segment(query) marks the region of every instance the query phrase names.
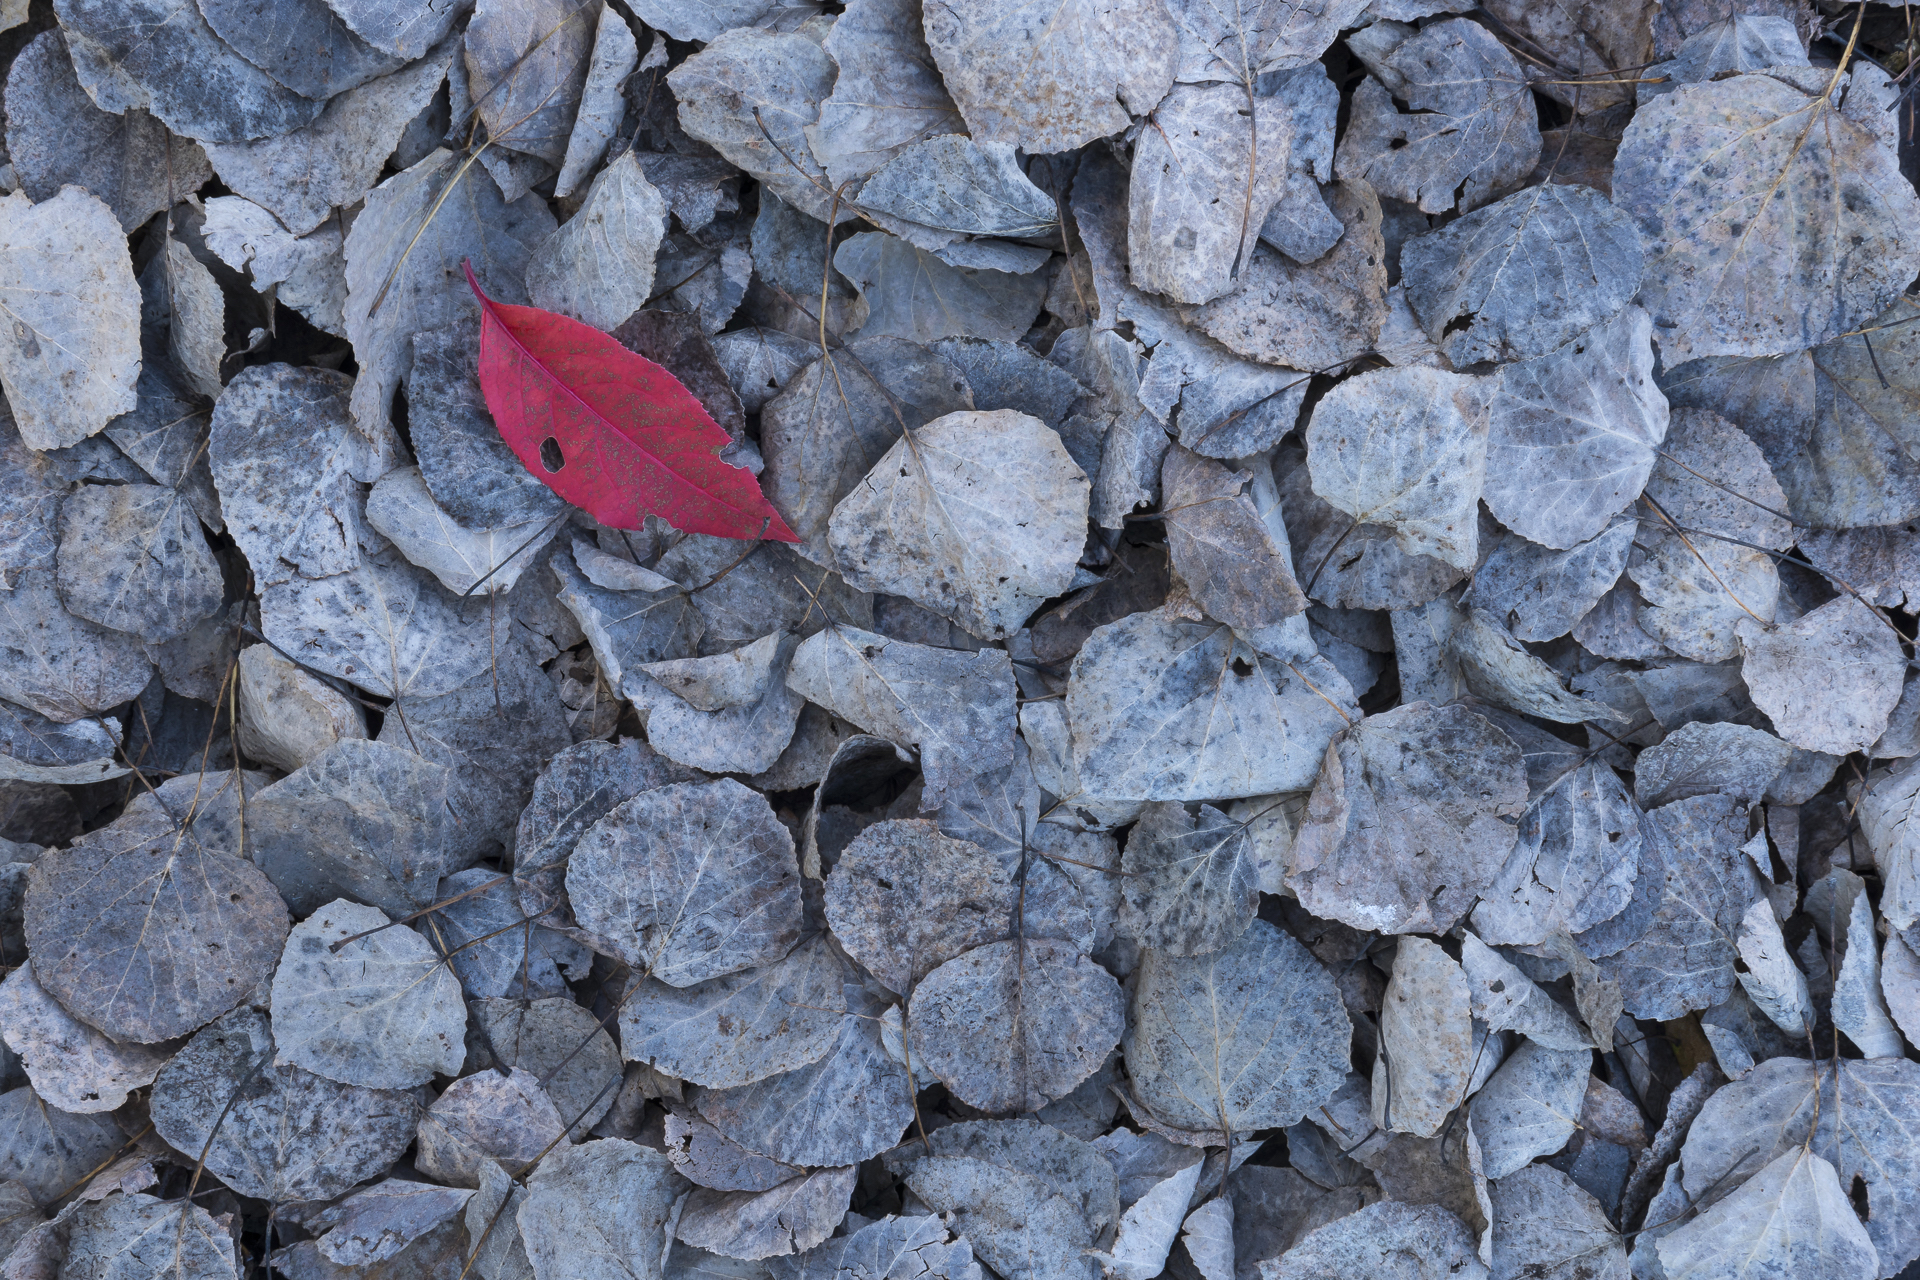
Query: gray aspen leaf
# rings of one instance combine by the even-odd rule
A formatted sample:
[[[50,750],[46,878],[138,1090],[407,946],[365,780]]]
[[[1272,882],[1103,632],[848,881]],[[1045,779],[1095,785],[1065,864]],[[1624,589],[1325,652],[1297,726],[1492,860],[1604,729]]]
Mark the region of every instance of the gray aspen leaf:
[[[1355,927],[1387,933],[1444,932],[1494,883],[1517,838],[1516,822],[1527,804],[1527,781],[1518,747],[1491,723],[1463,707],[1412,703],[1365,719],[1333,739],[1294,843],[1287,883],[1308,910]]]
[[[32,449],[67,447],[98,432],[114,418],[137,408],[135,385],[140,370],[139,297],[119,220],[105,203],[81,188],[68,186],[38,205],[17,190],[0,203],[6,214],[0,236],[0,303],[11,316],[10,342],[0,356],[0,382],[23,441]]]
[[[1527,1039],[1505,1061],[1473,1098],[1469,1107],[1474,1133],[1480,1136],[1484,1174],[1495,1181],[1521,1169],[1537,1157],[1560,1151],[1576,1131],[1592,1063],[1591,1047],[1559,1051]]]
[[[522,522],[486,527],[468,527],[458,522],[435,500],[418,467],[399,467],[384,474],[366,496],[365,523],[392,542],[411,563],[432,573],[444,588],[458,597],[475,593],[496,594],[511,591],[523,572],[532,567],[557,529],[548,518],[532,514]]]
[[[1782,737],[1797,748],[1839,755],[1866,749],[1882,737],[1903,690],[1906,663],[1898,634],[1873,610],[1851,595],[1842,595],[1798,619],[1769,628],[1744,618],[1734,625],[1743,653],[1742,675],[1757,707],[1767,714]]]
[[[344,1266],[368,1266],[394,1257],[414,1242],[460,1215],[474,1193],[469,1189],[440,1187],[429,1183],[387,1178],[354,1192],[308,1220],[311,1229],[323,1230],[318,1250],[330,1260]]]
[[[1785,1033],[1796,1037],[1807,1033],[1816,1020],[1808,981],[1797,965],[1787,945],[1771,903],[1757,900],[1745,913],[1736,943],[1742,966],[1738,971],[1739,983],[1754,1005]],[[1898,942],[1898,934],[1889,937],[1889,952]]]
[[[527,267],[526,285],[534,305],[579,320],[597,329],[612,330],[646,304],[652,292],[654,261],[667,226],[667,202],[646,177],[635,155],[629,151],[600,172],[594,179],[578,212],[536,249]]]
[[[1723,794],[1738,797],[1750,805],[1759,801],[1791,758],[1792,748],[1769,733],[1743,725],[1723,722],[1696,722],[1681,726],[1657,744],[1642,751],[1635,764],[1634,789],[1637,803],[1649,809],[1694,795]]]
[[[71,1275],[111,1277],[141,1275],[167,1276],[175,1280],[237,1280],[236,1249],[228,1229],[202,1208],[182,1200],[168,1201],[137,1193],[77,1203],[67,1223],[68,1243],[61,1270]]]
[[[1177,0],[1167,6],[1179,31],[1180,56],[1176,78],[1179,83],[1235,82],[1249,86],[1260,76],[1311,64],[1331,45],[1342,29],[1355,26],[1368,6],[1361,0],[1265,0],[1228,9],[1199,0]]]
[[[50,567],[23,573],[0,603],[0,696],[63,724],[134,699],[147,685],[153,669],[137,637],[97,626],[70,613],[59,598],[54,570]]]
[[[51,1106],[25,1085],[0,1093],[0,1175],[25,1188],[35,1201],[49,1205],[84,1181],[125,1144],[125,1136],[106,1114],[70,1114]]]
[[[1618,314],[1639,291],[1643,265],[1639,234],[1630,218],[1589,187],[1546,183],[1517,193],[1404,244],[1401,261],[1407,301],[1430,337],[1456,368],[1487,360],[1527,360],[1544,356]],[[1631,333],[1644,350],[1651,323],[1643,321]],[[1639,382],[1651,392],[1651,367],[1636,371]]]
[[[1007,8],[981,0],[967,0],[925,14],[925,34],[937,65],[975,140],[1012,143],[1033,154],[1066,151],[1127,128],[1133,116],[1145,115],[1163,98],[1173,79],[1178,52],[1178,35],[1164,5],[1138,0],[1103,5],[1087,0],[1072,0],[1063,8],[1026,1]]]
[[[1233,1201],[1228,1198],[1218,1198],[1202,1204],[1188,1215],[1182,1225],[1181,1241],[1204,1280],[1228,1280],[1234,1273],[1235,1242],[1233,1235],[1234,1214]]]
[[[1522,1277],[1538,1277],[1542,1280],[1627,1280],[1629,1273],[1626,1238],[1613,1226],[1600,1202],[1565,1173],[1548,1165],[1531,1165],[1490,1183],[1492,1256],[1489,1264],[1492,1280],[1518,1280]]]
[[[469,1216],[485,1200],[496,1179],[523,1172],[527,1166],[563,1142],[567,1122],[532,1072],[490,1070],[464,1076],[453,1082],[420,1117],[415,1162],[420,1172],[447,1185],[481,1187],[483,1194],[468,1203]],[[498,1200],[482,1210],[482,1225],[498,1204]]]
[[[468,1265],[485,1280],[533,1280],[533,1273],[517,1226],[517,1211],[527,1198],[526,1190],[491,1160],[472,1166],[477,1171],[463,1180],[476,1184],[477,1193],[469,1199],[463,1216],[466,1229],[460,1250],[462,1266]],[[430,1165],[428,1142],[421,1142],[422,1165]]]
[[[325,104],[303,97],[248,61],[218,37],[191,0],[62,0],[56,12],[71,41],[76,34],[85,38],[108,70],[144,92],[152,112],[174,131],[202,142],[235,142],[287,133],[313,121]]]
[[[815,935],[773,963],[686,987],[675,987],[648,977],[620,1008],[619,1027],[623,1052],[629,1060],[646,1062],[670,1076],[713,1088],[737,1088],[815,1063],[833,1050],[844,1028],[848,1006],[843,987],[848,970],[824,935]]]
[[[1075,765],[1087,794],[1104,797],[1173,800],[1228,798],[1306,789],[1334,735],[1358,719],[1358,708],[1344,678],[1322,658],[1286,663],[1259,654],[1225,626],[1186,621],[1162,609],[1133,615],[1096,630],[1074,661],[1067,700]]]
[[[1834,1165],[1817,1153],[1797,1148],[1780,1154],[1756,1175],[1657,1242],[1658,1256],[1666,1274],[1707,1277],[1820,1275],[1866,1279],[1887,1273],[1873,1240],[1843,1188]]]
[[[594,1014],[572,1000],[570,993],[536,1000],[480,999],[472,1007],[473,1019],[485,1035],[495,1063],[504,1068],[524,1070],[536,1076],[558,1110],[571,1124],[569,1136],[581,1142],[613,1104],[615,1084],[621,1076],[620,1056],[612,1038]]]
[[[1905,932],[1920,920],[1920,837],[1907,822],[1920,798],[1920,765],[1908,760],[1895,769],[1872,774],[1860,804],[1860,825],[1884,885],[1880,908],[1891,928]]]
[[[291,1064],[275,1064],[275,1036],[265,1013],[240,1009],[199,1032],[158,1075],[151,1102],[155,1131],[176,1149],[205,1160],[206,1170],[240,1193],[279,1202],[325,1200],[341,1194],[355,1184],[384,1173],[413,1141],[418,1109],[414,1100],[397,1091],[336,1083]]]
[[[1306,436],[1313,492],[1360,524],[1390,527],[1401,549],[1409,554],[1431,556],[1465,570],[1474,567],[1477,549],[1476,508],[1486,473],[1489,388],[1472,376],[1417,367],[1369,372],[1336,386],[1315,408]]]
[[[1180,447],[1169,451],[1161,473],[1168,545],[1174,568],[1207,615],[1244,631],[1278,624],[1305,609],[1307,601],[1296,583],[1283,523],[1261,510],[1260,498],[1273,494],[1272,486]]]
[[[1094,1260],[1084,1255],[1098,1235],[1073,1203],[1042,1178],[970,1156],[942,1155],[916,1161],[906,1172],[907,1184],[921,1201],[941,1212],[957,1233],[971,1244],[976,1257],[1008,1280],[1094,1280],[1100,1273]]]
[[[1653,381],[1652,325],[1645,311],[1631,305],[1552,352],[1499,370],[1489,409],[1488,479],[1484,496],[1494,516],[1521,536],[1551,548],[1567,551],[1603,534],[1615,516],[1645,488],[1668,430],[1669,406]]]
[[[760,773],[774,766],[792,739],[806,701],[788,686],[786,678],[799,639],[777,631],[751,646],[734,653],[758,650],[763,655],[742,663],[762,673],[764,682],[749,701],[705,711],[643,671],[721,661],[726,655],[642,665],[622,680],[621,693],[647,713],[649,740],[660,753],[684,765],[713,772]]]
[[[834,186],[865,179],[914,143],[964,132],[964,125],[927,50],[919,6],[908,0],[857,0],[846,7],[822,45],[839,68],[831,94],[820,106],[819,121],[805,130],[812,151]]]
[[[941,338],[958,336],[1010,341],[1023,336],[1042,308],[1047,281],[1039,274],[949,265],[936,255],[904,240],[881,232],[863,232],[844,241],[834,255],[834,267],[859,292],[869,311],[857,335],[862,338],[895,337],[926,345]]]
[[[1114,1275],[1129,1280],[1150,1280],[1164,1270],[1169,1252],[1185,1218],[1187,1206],[1197,1187],[1201,1166],[1198,1162],[1161,1181],[1128,1207],[1110,1250],[1094,1254]]]
[[[687,986],[779,958],[799,940],[802,925],[798,867],[792,840],[764,798],[730,778],[706,784],[680,783],[644,792],[610,812],[580,837],[565,875],[568,895],[580,928],[600,949],[671,985]]]
[[[338,209],[356,204],[378,180],[386,157],[392,153],[408,120],[425,108],[442,83],[454,50],[445,44],[412,65],[338,94],[313,123],[288,133],[251,141],[209,142],[207,151],[213,167],[232,192],[268,209],[297,237],[315,231]]]
[[[810,1167],[851,1165],[894,1146],[913,1119],[912,1086],[905,1070],[884,1050],[878,1020],[884,1005],[856,984],[844,987],[847,1008],[831,1050],[810,1064],[742,1087],[702,1090],[695,1103],[701,1115],[737,1144],[788,1164]]]
[[[581,575],[571,556],[563,552],[550,556],[546,567],[558,586],[558,601],[568,610],[589,642],[602,679],[616,691],[624,684],[631,669],[649,663],[693,656],[704,629],[702,619],[683,589],[612,591],[600,588]]]
[[[737,541],[695,535],[684,539],[662,555],[656,568],[686,589],[706,626],[700,637],[699,654],[715,656],[762,640],[771,630],[782,629],[805,638],[836,622],[869,629],[873,624],[873,596],[850,588],[839,576],[809,563],[787,545],[762,541],[745,559]]]
[[[1855,897],[1846,930],[1847,948],[1833,981],[1831,1016],[1835,1028],[1845,1034],[1867,1059],[1902,1057],[1906,1047],[1888,1012],[1882,993],[1882,966],[1870,903],[1864,894]]]
[[[554,231],[557,223],[543,201],[522,198],[509,203],[482,166],[468,165],[450,151],[439,149],[372,189],[347,235],[344,248],[348,291],[344,326],[360,363],[351,398],[352,417],[362,433],[375,440],[386,438],[392,397],[414,363],[414,335],[475,316],[478,306],[462,275],[461,263],[468,260],[494,301],[519,305],[528,299],[522,280],[533,251]]]
[[[1391,1200],[1373,1204],[1304,1234],[1285,1254],[1260,1262],[1257,1273],[1261,1280],[1310,1280],[1327,1275],[1369,1275],[1405,1280],[1487,1280],[1488,1268],[1477,1256],[1474,1233],[1454,1214],[1436,1204],[1411,1205]]]
[[[662,1153],[618,1137],[577,1145],[563,1145],[544,1158],[527,1180],[527,1194],[513,1215],[536,1280],[656,1280],[670,1237],[668,1226],[685,1183]]]
[[[154,644],[176,639],[221,609],[224,594],[220,568],[203,536],[191,506],[178,491],[158,485],[88,486],[68,497],[62,507],[58,578],[62,600],[73,615]]]
[[[36,36],[16,57],[6,79],[13,106],[7,112],[7,149],[21,189],[36,200],[52,199],[68,183],[86,188],[110,206],[124,229],[131,233],[152,215],[169,206],[180,193],[201,186],[211,174],[204,152],[190,140],[177,138],[145,110],[136,106],[114,115],[95,107],[76,77],[62,32],[53,29]]]
[[[1920,601],[1920,538],[1913,522],[1895,525],[1841,530],[1808,530],[1801,533],[1798,545],[1804,557],[1822,573],[1847,584],[1872,606],[1897,606],[1910,598]]]
[[[1441,558],[1404,551],[1395,530],[1390,525],[1356,523],[1352,516],[1324,500],[1313,490],[1305,452],[1297,445],[1283,444],[1275,455],[1275,471],[1282,495],[1282,514],[1295,555],[1296,576],[1304,592],[1315,601],[1342,608],[1399,609],[1423,605],[1442,595],[1467,573]]]
[[[1592,538],[1564,551],[1547,548],[1514,533],[1506,533],[1496,542],[1474,577],[1472,602],[1502,622],[1516,638],[1525,641],[1553,640],[1568,633],[1593,612],[1624,572],[1638,523],[1627,518],[1614,520]],[[1490,466],[1490,479],[1499,469]]]
[[[785,5],[779,0],[640,0],[630,8],[641,21],[677,40],[705,43],[732,29],[758,27]]]
[[[490,868],[473,867],[443,879],[436,893],[438,901],[461,898],[439,909],[421,931],[444,953],[469,998],[512,997],[521,1001],[567,995],[566,978],[584,978],[591,969],[591,954],[584,945],[523,917],[513,886]]]
[[[1563,688],[1559,674],[1529,650],[1483,608],[1465,610],[1447,642],[1447,651],[1457,664],[1468,689],[1495,704],[1543,719],[1568,724],[1596,721],[1627,721],[1629,717],[1604,703],[1571,695]]]
[[[1356,89],[1351,120],[1336,157],[1339,177],[1366,179],[1383,195],[1416,204],[1428,213],[1476,209],[1521,183],[1540,157],[1537,111],[1521,64],[1489,30],[1465,19],[1448,18],[1415,32],[1399,27],[1380,37],[1380,46],[1361,57],[1372,74]]]
[[[365,83],[398,70],[406,60],[375,49],[362,40],[321,0],[299,0],[275,5],[265,11],[251,10],[240,0],[210,0],[200,10],[217,36],[274,79],[309,99],[325,101]]]
[[[868,731],[920,750],[925,779],[924,809],[938,808],[949,783],[1005,766],[1012,759],[1015,687],[1008,655],[990,648],[970,653],[915,644],[840,625],[807,638],[796,652],[788,677],[789,686],[811,701]]]
[[[129,1092],[147,1087],[169,1058],[164,1051],[133,1043],[119,1044],[71,1015],[34,980],[31,964],[23,964],[0,982],[0,1028],[8,1048],[18,1055],[36,1095],[61,1111],[78,1114],[113,1111],[125,1102]]]
[[[1620,204],[1639,223],[1647,248],[1647,283],[1641,300],[1662,330],[1663,359],[1670,367],[1695,357],[1772,355],[1800,351],[1864,326],[1896,299],[1920,259],[1920,249],[1901,234],[1920,211],[1920,201],[1873,133],[1829,105],[1823,80],[1812,96],[1764,73],[1683,86],[1642,106],[1625,132],[1616,164],[1614,190]],[[1849,198],[1836,202],[1822,195],[1844,189]]]
[[[294,308],[316,327],[335,336],[344,338],[344,309],[347,292],[341,248],[345,238],[340,226],[325,224],[305,236],[294,236],[265,208],[236,196],[221,196],[206,201],[206,221],[201,230],[210,249],[237,271],[246,271],[258,290],[272,289],[277,303]],[[118,424],[108,430],[113,436]]]
[[[551,174],[563,159],[585,84],[594,35],[595,15],[589,6],[570,7],[561,0],[534,0],[528,3],[506,3],[502,0],[479,0],[466,32],[463,53],[475,112],[496,144],[547,162]]]
[[[452,782],[445,768],[404,749],[362,739],[346,739],[324,750],[303,768],[253,796],[247,821],[253,857],[298,914],[310,914],[334,898],[349,897],[404,917],[433,902],[440,881],[473,860],[477,847],[462,856],[460,831],[447,804]]]
[[[793,1257],[770,1260],[766,1266],[776,1280],[829,1280],[848,1273],[878,1276],[913,1275],[935,1280],[977,1280],[981,1274],[968,1239],[953,1234],[938,1214],[919,1216],[886,1216]]]
[[[1752,12],[1733,14],[1694,31],[1660,65],[1660,76],[1648,75],[1645,79],[1661,81],[1634,86],[1637,97],[1643,102],[1683,85],[1717,79],[1724,73],[1758,71],[1773,68],[1805,68],[1810,66],[1803,40],[1793,23],[1784,18]],[[1799,83],[1799,77],[1785,77],[1789,83]]]
[[[1124,999],[1114,978],[1066,942],[1041,938],[1023,938],[980,946],[940,965],[915,987],[908,1014],[917,1071],[931,1071],[959,1098],[988,1113],[1030,1112],[1066,1095],[1097,1069],[1120,1038],[1125,1025]]]
[[[712,1125],[693,1113],[669,1112],[664,1121],[666,1153],[674,1168],[696,1185],[722,1191],[769,1191],[805,1172],[746,1150],[719,1133]]]
[[[1541,86],[1541,92],[1587,116],[1633,101],[1636,92],[1657,87],[1619,83],[1618,68],[1643,65],[1653,58],[1652,22],[1646,20],[1641,4],[1577,6],[1564,10],[1540,10],[1520,0],[1497,0],[1486,8],[1505,27],[1530,42],[1528,48],[1546,52],[1558,67],[1570,73],[1571,84],[1550,82]],[[1547,146],[1542,157],[1551,159],[1555,148]]]
[[[1912,1044],[1920,1041],[1920,959],[1899,933],[1893,932],[1887,937],[1881,959],[1881,993],[1893,1022]],[[1805,1006],[1811,1008],[1810,999]]]
[[[341,899],[324,905],[294,929],[273,980],[273,1000],[281,1015],[275,1031],[275,1064],[292,1064],[339,1083],[379,1089],[407,1089],[425,1083],[435,1074],[458,1075],[465,1051],[464,1036],[467,1013],[457,978],[420,935],[406,928],[391,928],[384,912]]]
[[[889,1171],[905,1176],[917,1161],[928,1156],[976,1159],[1013,1173],[1028,1175],[1043,1181],[1052,1193],[1067,1199],[1097,1236],[1121,1216],[1117,1171],[1103,1148],[1066,1135],[1037,1120],[1022,1118],[1002,1121],[966,1121],[931,1131],[926,1143],[912,1142],[882,1158]]]
[[[1229,83],[1175,86],[1156,108],[1136,147],[1129,196],[1128,246],[1134,285],[1182,303],[1201,304],[1232,290],[1286,179],[1291,122],[1284,102],[1257,97],[1249,107],[1244,85]]]
[[[287,909],[271,882],[251,863],[154,813],[129,815],[63,849],[45,852],[30,872],[25,905],[25,931],[37,981],[71,1013],[116,1041],[149,1044],[185,1035],[244,1002],[266,981],[288,931]]]
[[[837,564],[848,583],[858,589],[906,596],[985,638],[999,638],[1017,629],[1042,601],[1067,591],[1085,535],[1088,482],[1053,430],[1027,414],[1004,410],[946,415],[900,438],[835,510],[828,529]]]
[[[355,35],[377,50],[399,59],[408,60],[419,58],[440,42],[472,6],[467,0],[457,0],[442,7],[396,10],[378,0],[326,0],[327,5]]]
[[[775,631],[741,648],[701,658],[671,660],[643,665],[640,669],[658,686],[699,712],[716,712],[754,704],[776,680],[775,665],[783,636]],[[576,544],[576,560],[581,561],[580,546]]]
[[[1147,950],[1136,973],[1123,1049],[1138,1097],[1160,1121],[1180,1129],[1246,1134],[1255,1129],[1292,1124],[1332,1096],[1347,1075],[1351,1027],[1331,978],[1301,943],[1258,919],[1233,944],[1207,955],[1182,959]]]
[[[26,708],[0,702],[0,777],[33,782],[74,785],[123,776],[131,770],[115,758],[121,744],[120,724],[115,718],[81,719],[62,724]]]
[[[636,68],[640,56],[635,36],[622,11],[609,6],[601,10],[579,107],[570,131],[555,187],[555,198],[569,198],[604,157],[625,116],[626,105],[621,91]]]
[[[859,189],[859,205],[868,212],[887,215],[889,229],[920,247],[937,253],[962,237],[1001,236],[1031,239],[1047,238],[1057,225],[1057,208],[1053,200],[1030,181],[1020,167],[1014,147],[1003,143],[979,144],[962,135],[944,134],[907,145],[871,175]]]
[[[1183,957],[1204,954],[1230,944],[1252,922],[1258,907],[1258,873],[1250,826],[1204,804],[1195,815],[1179,802],[1157,802],[1147,806],[1129,836],[1122,862],[1122,903],[1117,929],[1140,945]]]
[[[821,1244],[846,1217],[848,1202],[857,1181],[857,1167],[813,1169],[765,1192],[738,1191],[722,1192],[697,1187],[689,1196],[674,1228],[676,1240],[730,1257],[754,1260],[805,1253]]]
[[[774,329],[752,327],[716,335],[713,340],[715,354],[746,411],[758,413],[798,373],[813,361],[820,349],[816,343]]]
[[[807,131],[819,119],[821,107],[832,91],[837,70],[828,52],[805,35],[738,27],[715,34],[706,47],[673,69],[666,80],[679,104],[679,123],[693,138],[712,145],[723,157],[760,180],[779,197],[811,216],[826,219],[833,205],[828,177],[808,144]],[[851,203],[842,201],[836,222],[855,215]]]
[[[1473,1016],[1491,1031],[1515,1030],[1547,1049],[1570,1051],[1591,1047],[1591,1038],[1582,1030],[1571,1015],[1519,969],[1469,932],[1461,938],[1461,964],[1468,982]]]
[[[1414,935],[1400,940],[1379,1015],[1380,1052],[1375,1061],[1372,1095],[1374,1125],[1381,1128],[1432,1138],[1465,1098],[1474,1072],[1475,1058],[1469,982],[1461,966],[1432,941]]]

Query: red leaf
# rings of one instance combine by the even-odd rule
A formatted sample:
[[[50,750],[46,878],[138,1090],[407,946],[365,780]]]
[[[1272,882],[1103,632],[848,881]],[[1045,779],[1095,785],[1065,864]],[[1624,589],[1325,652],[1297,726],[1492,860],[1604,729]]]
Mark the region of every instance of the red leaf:
[[[605,333],[567,317],[532,307],[498,303],[486,297],[468,265],[466,276],[483,310],[477,369],[482,392],[503,439],[532,474],[562,497],[612,528],[639,529],[646,515],[658,515],[682,531],[732,538],[799,541],[763,495],[753,474],[722,461],[717,453],[731,441],[694,396],[665,368],[629,351]]]

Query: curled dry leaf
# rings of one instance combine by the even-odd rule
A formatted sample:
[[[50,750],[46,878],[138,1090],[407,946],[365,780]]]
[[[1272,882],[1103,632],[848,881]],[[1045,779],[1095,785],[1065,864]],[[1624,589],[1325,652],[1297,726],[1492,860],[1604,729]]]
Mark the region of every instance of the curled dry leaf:
[[[1381,1001],[1379,1028],[1381,1050],[1375,1062],[1372,1096],[1374,1124],[1380,1128],[1433,1138],[1466,1095],[1476,1066],[1469,984],[1460,964],[1429,939],[1411,935],[1400,940],[1393,961],[1392,975]]]

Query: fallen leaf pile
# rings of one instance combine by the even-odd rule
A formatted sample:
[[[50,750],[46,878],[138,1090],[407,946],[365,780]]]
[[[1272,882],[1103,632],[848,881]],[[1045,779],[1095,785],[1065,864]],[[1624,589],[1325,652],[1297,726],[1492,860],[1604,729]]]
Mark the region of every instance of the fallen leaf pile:
[[[574,0],[0,0],[0,1280],[1368,1280],[1881,1280],[1920,1270],[1920,365],[1920,221],[1907,9],[1826,0]]]

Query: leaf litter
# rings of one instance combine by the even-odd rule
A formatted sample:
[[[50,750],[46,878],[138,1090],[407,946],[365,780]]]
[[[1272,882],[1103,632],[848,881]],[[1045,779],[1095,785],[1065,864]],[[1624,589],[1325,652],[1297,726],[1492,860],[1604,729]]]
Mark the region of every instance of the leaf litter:
[[[118,1275],[797,1280],[854,1273],[970,1280],[1213,1280],[1348,1275],[1895,1277],[1920,1257],[1915,1057],[1920,1015],[1920,696],[1910,696],[1919,565],[1915,193],[1901,151],[1915,33],[1899,8],[1840,3],[1292,3],[486,0],[403,11],[363,0],[64,0],[6,12],[0,340],[0,711],[0,1275]]]

